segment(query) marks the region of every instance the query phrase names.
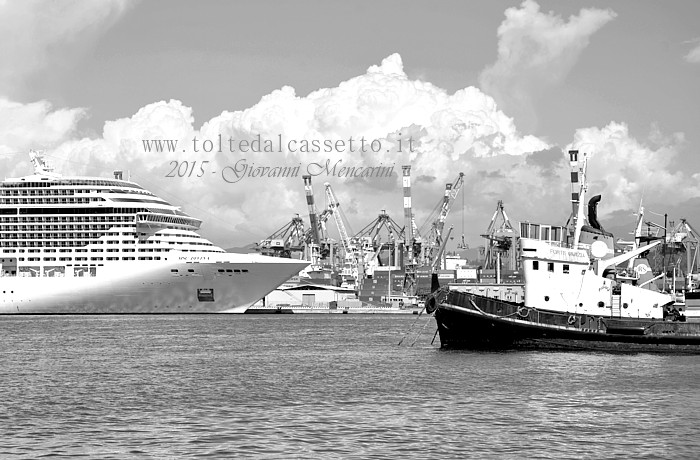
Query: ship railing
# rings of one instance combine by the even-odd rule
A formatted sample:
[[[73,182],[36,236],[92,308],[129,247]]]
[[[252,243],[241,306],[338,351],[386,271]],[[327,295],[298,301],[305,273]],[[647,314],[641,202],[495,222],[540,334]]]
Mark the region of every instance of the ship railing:
[[[305,302],[307,303],[301,302],[303,303],[297,307],[301,308],[320,309],[325,309],[329,308],[330,302],[315,302],[311,303]]]
[[[198,230],[202,222],[197,219],[189,217],[171,215],[167,214],[152,213],[152,212],[145,213],[137,213],[137,224],[141,226],[157,226],[164,227],[170,225],[178,225],[188,227],[194,230]]]
[[[482,313],[503,318],[509,318],[531,322],[535,324],[596,331],[606,331],[605,320],[603,316],[571,312],[561,312],[541,311],[533,307],[527,307],[523,304],[515,304],[503,302],[498,299],[480,296],[479,306],[472,302],[474,294],[456,291],[449,291],[447,303],[468,308],[475,308]]]

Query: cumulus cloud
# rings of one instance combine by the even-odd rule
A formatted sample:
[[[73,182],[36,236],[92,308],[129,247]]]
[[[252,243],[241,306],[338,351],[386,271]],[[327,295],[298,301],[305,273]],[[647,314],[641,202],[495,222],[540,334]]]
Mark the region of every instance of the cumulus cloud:
[[[210,137],[219,132],[235,137],[260,133],[265,136],[275,136],[279,133],[288,138],[301,138],[343,139],[351,136],[388,141],[396,148],[395,138],[416,135],[416,151],[402,159],[420,161],[426,155],[433,156],[426,166],[431,168],[423,173],[446,168],[449,162],[463,155],[474,156],[488,156],[508,152],[517,155],[546,147],[546,143],[532,136],[520,136],[511,118],[498,109],[493,99],[473,87],[462,89],[451,95],[430,83],[407,79],[400,56],[395,54],[385,58],[380,66],[370,66],[366,74],[341,83],[337,87],[317,90],[305,97],[298,97],[289,86],[265,96],[255,107],[237,112],[226,112],[203,125],[201,134]],[[365,154],[362,159],[389,161],[396,160],[396,150]]]
[[[80,109],[54,110],[46,103],[23,105],[0,100],[0,120],[7,128],[0,136],[0,152],[14,152],[33,147],[45,147],[59,173],[109,176],[114,169],[123,169],[130,178],[205,221],[203,234],[222,246],[244,245],[267,236],[298,213],[307,217],[302,177],[244,179],[233,185],[222,180],[221,170],[244,158],[248,164],[264,166],[293,166],[339,159],[349,166],[394,165],[394,177],[382,179],[346,179],[322,175],[313,178],[318,208],[324,208],[323,182],[330,181],[353,228],[363,228],[384,209],[398,221],[402,222],[401,164],[412,164],[414,209],[419,227],[442,196],[445,183],[454,181],[460,172],[464,173],[463,197],[456,200],[450,221],[456,225],[455,235],[459,234],[461,217],[468,225],[464,231],[469,242],[479,244],[478,235],[485,230],[497,200],[503,199],[512,221],[525,220],[563,224],[569,213],[568,163],[565,151],[574,147],[592,154],[589,172],[592,193],[604,194],[601,214],[635,209],[642,194],[659,200],[684,199],[700,196],[696,179],[682,171],[672,173],[671,163],[685,143],[681,134],[664,135],[655,126],[644,141],[633,138],[624,122],[576,130],[572,143],[565,150],[532,136],[520,134],[512,119],[501,111],[493,99],[472,86],[451,94],[429,83],[407,78],[399,55],[391,55],[378,65],[370,66],[365,74],[301,97],[289,86],[264,96],[249,109],[223,113],[196,127],[192,109],[178,100],[152,102],[129,117],[106,122],[101,136],[92,139],[75,137],[75,125],[84,112]],[[365,137],[382,141],[381,152],[358,152],[306,153],[283,148],[281,152],[227,152],[226,138],[254,140],[259,134],[263,139],[330,140]],[[144,151],[143,139],[178,141],[173,152]],[[166,177],[177,164],[196,162],[195,175]],[[11,170],[17,175],[30,172],[24,156],[13,156]],[[212,140],[215,146],[220,135],[224,141],[224,153],[202,151],[202,140]],[[398,140],[413,137],[415,152],[398,152]],[[206,174],[196,177],[204,160]],[[193,138],[199,139],[199,151],[194,151]]]
[[[603,128],[593,127],[578,129],[574,136],[574,140],[567,149],[574,148],[590,154],[588,173],[591,194],[603,194],[601,205],[602,213],[612,213],[616,211],[636,209],[640,199],[658,205],[675,203],[700,196],[700,186],[694,178],[682,171],[672,172],[672,163],[684,146],[684,137],[680,132],[667,136],[660,133],[657,127],[652,127],[647,139],[640,141],[632,136],[626,123],[612,122]]]
[[[495,99],[504,110],[529,118],[535,118],[532,106],[533,99],[544,90],[563,81],[576,63],[581,53],[588,45],[592,35],[617,15],[612,11],[592,8],[580,10],[579,15],[574,15],[565,20],[551,12],[547,13],[541,12],[538,4],[532,0],[526,0],[518,7],[508,8],[505,12],[505,19],[498,28],[498,56],[495,63],[483,70],[479,79],[481,88]]]
[[[59,63],[62,53],[79,49],[92,41],[91,38],[115,22],[132,2],[128,0],[106,0],[95,2],[90,1],[70,0],[57,2],[49,0],[0,1],[0,59],[4,64],[0,69],[0,92],[6,95],[22,89],[22,85],[26,77],[46,67],[49,62]],[[60,46],[64,44],[70,44],[69,48]]]
[[[562,155],[562,150],[558,147],[552,147],[550,149],[534,152],[526,157],[526,163],[540,168],[542,176],[546,176],[551,177],[554,173],[556,169],[565,159]]]
[[[45,100],[27,103],[20,103],[26,82],[35,74],[53,64],[65,64],[68,55],[86,47],[94,37],[115,22],[127,8],[132,0],[108,0],[97,2],[88,2],[71,0],[56,2],[49,0],[28,0],[19,2],[0,1],[0,60],[4,63],[0,68],[0,163],[5,174],[11,176],[26,172],[26,154],[16,158],[11,154],[15,152],[25,152],[30,149],[54,149],[75,137],[78,122],[86,116],[86,110],[82,108],[54,108],[51,103]]]
[[[690,63],[700,63],[700,39],[696,39],[686,43],[695,43],[694,48],[687,53],[684,57],[685,60]]]
[[[57,143],[64,140],[73,133],[77,122],[84,114],[84,109],[62,109],[54,110],[48,102],[42,101],[26,104],[18,103],[0,97],[0,149],[0,153],[14,152],[31,148],[48,148],[55,147]]]
[[[65,130],[57,132],[45,145],[57,170],[66,174],[108,175],[115,169],[124,169],[135,180],[175,203],[182,203],[188,212],[206,218],[208,235],[217,241],[245,243],[264,237],[298,213],[306,214],[302,177],[283,179],[245,179],[235,184],[227,184],[221,177],[221,170],[244,158],[247,163],[263,166],[292,166],[341,160],[347,166],[393,165],[395,173],[390,179],[348,179],[320,176],[314,182],[319,208],[324,207],[323,182],[331,182],[354,227],[361,228],[384,209],[401,220],[402,195],[400,185],[401,164],[412,164],[415,176],[427,179],[414,181],[414,199],[417,221],[424,219],[442,195],[444,184],[455,179],[460,170],[466,173],[470,192],[481,193],[480,184],[489,180],[478,171],[514,171],[528,154],[550,147],[544,140],[519,134],[512,119],[500,111],[493,99],[472,86],[451,94],[427,82],[409,79],[404,71],[401,56],[395,54],[368,68],[367,73],[340,83],[337,87],[320,89],[301,97],[290,87],[284,87],[262,97],[258,103],[248,109],[224,113],[205,122],[197,130],[191,108],[176,100],[156,102],[140,109],[131,117],[106,122],[99,138],[77,138],[70,134],[83,111],[57,111],[57,115],[74,117],[65,121]],[[292,151],[285,145],[281,152],[227,152],[202,152],[202,140],[217,141],[219,136],[239,140],[256,138],[333,141],[354,138],[381,141],[382,151],[313,153]],[[208,161],[206,177],[165,177],[175,163]],[[142,143],[144,139],[177,140],[178,146],[174,153],[145,152]],[[51,119],[50,108],[39,104],[44,109],[43,118]],[[409,153],[406,143],[410,137],[415,151]],[[194,151],[193,138],[199,139],[199,151]],[[511,177],[514,184],[525,180],[525,175],[519,179]],[[403,141],[403,151],[399,153],[399,140]],[[482,190],[495,188],[491,183]]]
[[[27,172],[28,160],[26,153],[29,149],[51,149],[57,147],[74,135],[77,123],[84,115],[84,109],[62,109],[54,110],[48,102],[43,101],[27,104],[17,103],[0,97],[0,167],[6,176],[14,176],[23,174]],[[15,154],[21,151],[21,155]]]

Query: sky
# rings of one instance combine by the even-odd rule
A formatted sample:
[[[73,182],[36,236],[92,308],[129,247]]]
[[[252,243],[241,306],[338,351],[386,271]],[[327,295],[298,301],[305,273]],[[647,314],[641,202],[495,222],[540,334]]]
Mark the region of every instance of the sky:
[[[500,199],[513,222],[526,221],[564,225],[570,211],[568,150],[574,148],[589,154],[590,193],[604,196],[598,209],[603,227],[633,231],[634,215],[642,199],[650,221],[686,219],[700,228],[700,21],[700,3],[690,0],[667,2],[642,0],[588,1],[256,1],[108,0],[100,1],[0,0],[0,168],[6,178],[31,174],[27,150],[41,148],[59,173],[110,177],[115,169],[124,170],[134,181],[204,221],[201,234],[222,247],[242,246],[261,240],[307,210],[301,173],[311,164],[342,161],[342,165],[360,167],[394,165],[394,174],[385,178],[348,178],[319,173],[312,178],[318,208],[325,208],[324,183],[330,182],[353,232],[363,228],[384,210],[403,225],[402,165],[412,165],[414,216],[421,228],[451,182],[463,171],[465,182],[446,223],[455,227],[448,250],[454,247],[463,233],[470,246],[478,246]],[[382,142],[380,151],[293,152],[288,144],[278,152],[205,152],[192,142],[219,138],[227,140],[275,139],[328,142],[364,137]],[[232,184],[222,174],[243,163],[270,167],[301,166],[298,177],[245,177]],[[175,152],[145,152],[143,140],[178,140]],[[166,177],[185,162],[192,175]],[[399,150],[398,140],[411,138],[413,151]]]

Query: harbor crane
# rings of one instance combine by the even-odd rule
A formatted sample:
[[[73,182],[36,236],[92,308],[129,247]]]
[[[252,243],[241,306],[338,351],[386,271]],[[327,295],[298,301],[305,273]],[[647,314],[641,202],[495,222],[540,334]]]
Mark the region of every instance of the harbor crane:
[[[386,213],[386,209],[381,211],[377,218],[367,225],[354,236],[353,240],[361,253],[365,255],[360,255],[365,271],[368,273],[374,269],[371,266],[379,260],[378,256],[382,249],[389,249],[390,255],[390,260],[389,265],[395,266],[400,265],[399,260],[399,252],[396,247],[402,235],[402,228]],[[382,244],[382,230],[386,231],[387,235],[387,242]]]
[[[480,235],[486,239],[484,259],[484,268],[500,270],[501,256],[506,253],[510,254],[508,264],[510,269],[515,269],[515,240],[517,235],[504,209],[503,201],[499,200],[495,211],[485,234]],[[499,216],[501,221],[499,226]]]
[[[319,215],[316,209],[314,198],[313,189],[310,175],[304,175],[303,177],[309,216],[311,236],[311,240],[308,244],[310,251],[310,260],[312,265],[318,265],[321,259],[328,257],[330,250],[329,246],[325,240],[325,235],[322,235],[322,230],[325,225],[325,221],[319,223]]]
[[[445,222],[455,198],[458,194],[463,185],[463,181],[464,173],[460,173],[453,183],[446,183],[444,196],[431,214],[424,226],[430,225],[430,230],[428,234],[427,241],[423,248],[423,255],[422,260],[424,266],[438,268],[433,262],[440,257],[436,257],[443,242],[447,238],[443,238],[443,233]]]
[[[304,226],[303,220],[297,213],[289,223],[282,227],[260,242],[258,248],[263,255],[290,258],[292,257],[292,252],[303,252],[306,241],[306,233]]]
[[[353,251],[353,246],[347,231],[340,212],[340,204],[336,198],[330,183],[326,182],[325,185],[325,189],[328,209],[333,216],[335,222],[337,227],[345,254],[351,254]]]
[[[669,233],[667,237],[667,247],[672,251],[678,253],[685,252],[686,259],[685,264],[686,284],[686,288],[691,289],[697,289],[700,285],[700,235],[690,223],[685,218],[681,218],[679,222]]]
[[[327,210],[333,216],[340,238],[341,243],[344,251],[344,266],[341,275],[344,279],[353,279],[357,281],[359,273],[358,266],[358,248],[352,242],[347,231],[340,206],[330,183],[326,182],[325,187],[327,202]]]
[[[453,226],[450,226],[445,237],[442,242],[436,254],[432,263],[431,268],[433,272],[441,266],[443,254],[444,254],[447,242],[450,238],[450,236],[453,230]]]

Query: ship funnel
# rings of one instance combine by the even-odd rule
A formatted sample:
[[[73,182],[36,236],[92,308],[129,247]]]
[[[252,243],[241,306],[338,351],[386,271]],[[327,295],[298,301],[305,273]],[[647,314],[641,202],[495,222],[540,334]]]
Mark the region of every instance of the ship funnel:
[[[596,195],[589,200],[588,207],[588,220],[590,225],[594,228],[598,230],[605,231],[601,225],[598,220],[597,215],[597,206],[601,199],[601,195]]]
[[[114,173],[114,178],[118,180],[123,180],[123,171],[119,170],[115,170]]]

